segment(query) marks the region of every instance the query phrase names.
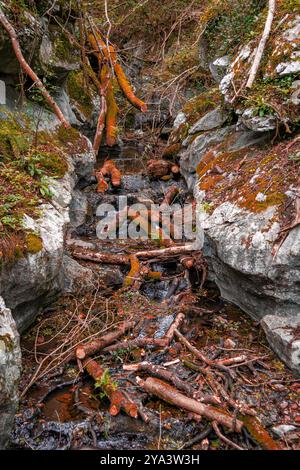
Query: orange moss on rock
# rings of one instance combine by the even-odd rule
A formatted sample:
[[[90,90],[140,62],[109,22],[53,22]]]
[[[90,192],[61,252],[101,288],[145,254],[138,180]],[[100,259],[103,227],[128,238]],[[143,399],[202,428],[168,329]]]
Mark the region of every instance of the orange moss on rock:
[[[234,152],[218,150],[209,150],[196,169],[199,176],[199,189],[206,191],[205,201],[211,204],[215,207],[227,201],[253,212],[261,212],[272,206],[277,206],[278,218],[283,215],[285,204],[288,198],[286,192],[293,186],[298,186],[299,178],[299,162],[293,158],[293,154],[298,154],[300,147],[300,142],[295,142],[291,149],[288,142],[282,142],[271,149],[266,148],[262,149],[255,148]]]

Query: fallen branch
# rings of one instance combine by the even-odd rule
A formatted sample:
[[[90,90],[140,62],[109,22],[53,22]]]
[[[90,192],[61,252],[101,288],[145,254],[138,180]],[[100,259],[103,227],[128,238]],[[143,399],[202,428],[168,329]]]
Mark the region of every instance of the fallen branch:
[[[232,447],[233,448],[237,450],[245,450],[245,449],[236,444],[221,433],[221,432],[216,421],[215,420],[212,424],[214,430],[217,435],[220,439],[221,440]]]
[[[82,360],[89,356],[93,355],[111,344],[118,339],[123,335],[131,328],[135,325],[135,322],[125,322],[117,328],[118,329],[107,334],[106,335],[96,339],[94,339],[88,343],[78,346],[76,350],[76,358]]]
[[[197,415],[203,416],[212,421],[215,421],[228,428],[232,431],[240,432],[244,424],[240,421],[233,418],[227,413],[212,406],[200,403],[195,400],[184,395],[168,384],[158,379],[152,378],[147,378],[144,382],[141,378],[137,377],[137,384],[147,392],[156,396],[170,404],[186,410]]]
[[[11,40],[12,45],[17,59],[23,71],[31,78],[35,85],[41,92],[43,96],[59,120],[65,128],[69,128],[72,126],[70,124],[64,116],[61,110],[49,93],[43,83],[32,69],[25,59],[21,50],[17,34],[14,28],[4,13],[0,6],[0,22],[8,34]]]
[[[150,375],[166,381],[170,383],[179,390],[185,392],[188,396],[193,397],[196,391],[191,385],[177,377],[177,375],[165,368],[161,366],[154,365],[149,362],[142,362],[137,364],[124,365],[123,370],[127,371],[142,372],[146,372]]]
[[[139,348],[154,347],[162,348],[168,346],[168,344],[167,340],[163,339],[147,338],[137,338],[137,339],[120,342],[107,347],[102,351],[107,352],[112,352],[120,350],[130,350]]]
[[[113,254],[101,252],[92,251],[88,250],[82,251],[77,248],[73,249],[71,247],[71,253],[74,258],[77,259],[96,262],[99,263],[113,265],[127,265],[130,263],[129,256],[120,254]]]
[[[138,418],[138,409],[137,405],[127,398],[128,397],[119,390],[117,384],[113,382],[109,376],[102,368],[97,362],[91,359],[87,359],[83,362],[83,366],[89,374],[96,382],[96,386],[100,387],[108,398],[110,402],[110,413],[113,417],[119,414],[121,410],[124,410],[126,414],[133,418]]]
[[[185,318],[185,314],[181,312],[176,316],[176,317],[174,321],[168,330],[165,336],[166,339],[168,340],[169,344],[171,343],[174,337],[175,333],[175,332],[181,325]]]
[[[117,265],[129,265],[130,263],[129,256],[121,254],[113,254],[90,250],[86,249],[83,251],[78,248],[74,248],[70,247],[71,253],[74,258],[84,260],[91,261],[99,263]],[[169,258],[176,257],[185,253],[191,252],[195,252],[194,245],[182,245],[180,246],[172,246],[168,248],[164,248],[155,250],[140,251],[135,253],[135,256],[139,258],[144,260],[154,258]]]
[[[266,44],[268,40],[271,30],[274,17],[276,4],[276,0],[269,0],[269,4],[268,13],[263,34],[258,47],[252,66],[250,70],[249,77],[245,88],[252,88],[254,82],[257,74],[258,69],[260,65]]]
[[[249,416],[245,417],[242,417],[242,422],[243,420],[244,425],[248,431],[255,440],[263,449],[268,450],[283,450],[281,444],[273,439],[267,431],[262,425],[257,418]]]

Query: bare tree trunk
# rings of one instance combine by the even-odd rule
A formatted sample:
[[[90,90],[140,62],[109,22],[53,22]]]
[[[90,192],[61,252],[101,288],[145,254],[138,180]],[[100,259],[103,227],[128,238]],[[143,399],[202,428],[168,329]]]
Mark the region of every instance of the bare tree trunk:
[[[247,83],[245,88],[251,88],[255,80],[256,76],[263,54],[266,44],[270,34],[274,17],[276,5],[276,0],[269,0],[269,6],[267,19],[265,25],[264,31],[261,39],[252,65]]]
[[[11,40],[12,45],[16,56],[23,71],[33,80],[34,84],[38,87],[46,101],[53,110],[55,114],[62,124],[67,128],[71,127],[70,123],[67,121],[59,107],[49,93],[42,82],[36,74],[31,68],[25,59],[21,50],[16,31],[12,25],[7,18],[0,6],[0,22],[8,34]]]

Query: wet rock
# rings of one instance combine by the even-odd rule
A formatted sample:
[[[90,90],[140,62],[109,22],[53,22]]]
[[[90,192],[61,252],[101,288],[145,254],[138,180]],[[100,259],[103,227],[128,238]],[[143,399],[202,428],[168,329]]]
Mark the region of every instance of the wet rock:
[[[181,112],[179,112],[174,121],[173,127],[175,130],[179,128],[181,125],[186,123],[187,119],[185,113]]]
[[[79,190],[74,190],[72,200],[70,206],[70,220],[72,227],[76,228],[80,226],[85,223],[88,210],[88,204],[87,197],[85,193]]]
[[[286,317],[278,315],[269,315],[265,316],[261,324],[271,345],[278,355],[291,369],[300,374],[300,314],[292,317]]]
[[[92,270],[82,266],[76,261],[72,258],[64,254],[62,267],[64,275],[64,291],[67,293],[72,293],[79,289],[85,290],[91,288],[94,284],[94,276]]]
[[[210,265],[210,271],[220,290],[222,297],[237,305],[256,319],[260,319],[267,315],[278,315],[295,316],[299,313],[300,299],[300,290],[299,286],[300,274],[298,269],[300,248],[299,227],[290,232],[275,258],[272,254],[272,248],[280,229],[278,222],[272,220],[277,207],[271,207],[261,213],[253,213],[227,202],[218,206],[211,215],[203,216],[202,226],[205,232],[205,253]]]
[[[87,151],[85,152],[72,155],[72,162],[75,168],[75,172],[79,180],[89,181],[92,175],[94,170],[94,166],[96,162],[96,157],[92,147],[91,141],[87,138],[83,136],[86,141],[87,147]]]
[[[19,340],[19,335],[15,323],[10,310],[6,306],[1,296],[0,299],[0,449],[5,448],[8,442],[9,436],[13,425],[14,417],[18,404],[18,385],[21,369],[21,354]]]
[[[228,120],[229,114],[226,110],[220,107],[218,107],[211,111],[197,121],[192,127],[189,131],[190,136],[199,132],[208,131],[220,127]]]
[[[209,69],[214,79],[217,83],[220,83],[223,78],[226,74],[227,69],[230,63],[230,59],[229,56],[224,56],[219,58],[218,58],[209,64]]]
[[[185,179],[187,184],[191,190],[194,186],[197,180],[196,171],[197,167],[206,153],[213,148],[214,148],[215,155],[218,155],[218,151],[215,147],[222,142],[222,151],[231,151],[242,150],[268,140],[269,137],[267,133],[260,133],[244,130],[237,130],[235,125],[203,133],[194,139],[192,143],[185,149],[181,153],[180,165],[181,173]]]
[[[275,116],[268,115],[264,116],[258,116],[254,108],[247,108],[243,113],[241,117],[241,122],[249,129],[256,132],[265,132],[270,131],[276,129],[276,124],[277,120],[276,120]]]
[[[297,430],[297,427],[296,427],[292,425],[280,425],[272,427],[273,434],[274,432],[279,438],[283,438],[289,433]]]

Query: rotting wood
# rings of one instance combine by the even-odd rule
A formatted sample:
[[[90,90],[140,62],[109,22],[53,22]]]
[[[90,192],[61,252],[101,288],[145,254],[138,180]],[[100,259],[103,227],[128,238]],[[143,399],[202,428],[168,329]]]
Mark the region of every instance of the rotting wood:
[[[128,398],[127,394],[123,394],[121,390],[119,390],[117,385],[113,382],[108,374],[105,374],[105,370],[95,361],[89,358],[84,360],[83,365],[84,368],[95,381],[97,386],[101,387],[101,388],[110,401],[110,414],[113,416],[117,416],[120,412],[122,410],[128,415],[133,418],[138,418],[138,408],[136,404]]]
[[[169,370],[164,367],[155,365],[147,361],[136,364],[123,365],[123,370],[127,371],[142,372],[146,372],[152,376],[162,379],[168,382],[178,389],[184,392],[189,396],[192,397],[196,391],[190,384],[180,379],[174,372]]]
[[[76,357],[81,360],[85,359],[87,356],[91,356],[108,346],[119,339],[122,336],[130,329],[134,327],[135,323],[136,322],[131,321],[125,322],[117,328],[117,330],[111,332],[99,338],[94,339],[88,343],[78,346],[76,350]]]
[[[226,412],[210,405],[206,405],[184,395],[175,388],[164,382],[159,379],[151,378],[147,378],[145,381],[138,377],[137,380],[138,385],[148,393],[156,396],[170,404],[177,406],[190,412],[198,415],[203,416],[212,421],[216,421],[220,424],[228,428],[232,431],[240,432],[243,426],[243,422],[232,417]]]
[[[113,265],[129,265],[130,261],[129,256],[121,254],[114,254],[102,252],[93,251],[89,250],[83,250],[78,248],[74,248],[70,247],[71,254],[74,258],[82,260],[91,261],[98,263]]]
[[[131,340],[120,342],[117,343],[107,347],[102,351],[107,352],[112,352],[120,350],[130,350],[140,348],[145,348],[149,347],[158,348],[163,348],[168,346],[168,342],[165,338],[160,339],[152,338],[137,338]]]

